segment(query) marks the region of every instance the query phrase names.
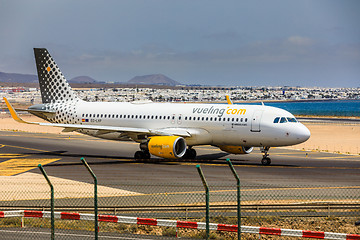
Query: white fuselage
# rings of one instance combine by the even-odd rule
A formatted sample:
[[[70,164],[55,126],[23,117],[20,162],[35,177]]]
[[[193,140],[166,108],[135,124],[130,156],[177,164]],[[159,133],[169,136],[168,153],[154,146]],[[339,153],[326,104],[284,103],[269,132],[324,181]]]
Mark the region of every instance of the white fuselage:
[[[75,112],[71,122],[84,125],[97,125],[116,126],[136,128],[143,128],[155,130],[171,129],[173,133],[177,129],[187,130],[191,136],[186,138],[186,142],[189,146],[200,145],[213,145],[218,146],[222,145],[245,146],[251,147],[260,146],[272,147],[277,146],[285,146],[298,144],[307,140],[310,136],[309,130],[302,124],[296,121],[293,115],[285,110],[273,107],[258,105],[203,104],[175,103],[144,103],[96,102],[87,102],[81,101],[76,103]],[[130,140],[119,133],[109,132],[109,133],[92,130],[79,130],[79,132],[97,137],[115,140]],[[274,123],[274,119],[277,118],[286,118],[282,122]],[[142,139],[135,138],[129,138],[138,142],[142,142]],[[59,114],[63,111],[60,107]]]

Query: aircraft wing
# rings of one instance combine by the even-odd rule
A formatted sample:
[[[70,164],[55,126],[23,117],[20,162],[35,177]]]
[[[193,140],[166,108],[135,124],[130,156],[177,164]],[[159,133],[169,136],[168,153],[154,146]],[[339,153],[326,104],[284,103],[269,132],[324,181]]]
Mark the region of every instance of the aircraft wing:
[[[229,105],[233,104],[232,100],[230,99],[229,95],[226,95],[227,104],[231,104]]]
[[[43,126],[47,126],[58,127],[64,128],[63,132],[70,132],[78,130],[96,130],[100,132],[108,133],[113,132],[123,132],[131,134],[143,134],[163,136],[169,136],[173,135],[186,137],[190,137],[191,135],[187,130],[180,128],[169,128],[154,130],[144,128],[122,127],[115,126],[97,125],[74,124],[52,123],[30,122],[24,120],[20,117],[12,106],[4,96],[5,102],[9,110],[11,115],[14,120],[21,123],[32,124]]]
[[[20,117],[12,106],[4,96],[4,98],[5,102],[8,108],[13,119],[18,122],[22,123],[33,124],[43,126],[61,127],[64,128],[65,132],[69,132],[82,129],[89,130],[96,130],[114,132],[122,132],[143,133],[151,133],[150,129],[140,128],[118,127],[112,126],[92,125],[72,124],[52,123],[30,122],[24,120]]]

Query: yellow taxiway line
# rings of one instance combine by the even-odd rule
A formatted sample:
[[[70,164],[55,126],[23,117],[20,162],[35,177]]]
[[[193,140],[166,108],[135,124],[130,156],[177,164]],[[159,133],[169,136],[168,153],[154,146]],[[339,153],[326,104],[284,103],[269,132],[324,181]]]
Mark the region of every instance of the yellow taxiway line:
[[[26,157],[30,155],[19,154],[7,153],[0,153],[0,158],[17,158]]]
[[[5,147],[17,148],[21,149],[30,150],[41,152],[50,152],[46,150],[37,149],[33,148],[28,148],[19,146],[7,145],[2,145]]]
[[[49,159],[39,158],[30,158],[26,159],[22,158],[20,159],[12,159],[0,163],[0,176],[11,176],[31,170],[37,168],[39,163],[40,164],[44,165],[46,164],[60,160],[60,158],[53,158]]]
[[[25,158],[29,156],[29,155],[24,154],[10,153],[0,153],[0,158],[11,158],[10,160],[4,161],[0,163],[0,176],[11,176],[25,172],[34,169],[38,167],[38,163],[43,165],[57,161],[61,159],[62,158]],[[49,152],[43,150],[31,148],[1,144],[0,148],[7,147],[18,148],[27,150],[31,150],[41,152]]]

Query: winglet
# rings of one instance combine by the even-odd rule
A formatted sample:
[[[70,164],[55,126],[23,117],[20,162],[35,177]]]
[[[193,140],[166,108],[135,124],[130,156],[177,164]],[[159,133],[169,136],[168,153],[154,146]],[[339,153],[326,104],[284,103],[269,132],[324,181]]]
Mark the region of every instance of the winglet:
[[[226,95],[226,97],[227,103],[231,105],[232,103],[233,105],[233,103],[230,98],[229,95]]]
[[[13,119],[18,122],[22,123],[26,123],[31,124],[30,122],[27,122],[21,119],[15,110],[12,106],[7,99],[8,98],[3,97],[4,100],[8,108]]]

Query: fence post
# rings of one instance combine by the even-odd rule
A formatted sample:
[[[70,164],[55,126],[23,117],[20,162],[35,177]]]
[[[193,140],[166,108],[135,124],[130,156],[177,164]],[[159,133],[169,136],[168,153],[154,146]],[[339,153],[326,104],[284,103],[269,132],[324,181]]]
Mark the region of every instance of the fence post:
[[[196,167],[203,183],[205,189],[206,197],[206,239],[209,239],[209,188],[204,175],[201,169],[200,165],[196,165]]]
[[[95,240],[98,240],[98,233],[99,229],[98,224],[98,207],[97,190],[97,179],[96,175],[95,175],[90,167],[84,158],[82,156],[81,160],[82,162],[85,166],[93,178],[94,180],[94,208],[95,226]]]
[[[48,177],[44,169],[40,163],[38,166],[42,173],[49,185],[51,190],[51,240],[54,240],[55,238],[55,234],[54,217],[54,190],[53,186]]]
[[[241,239],[241,201],[240,196],[241,198],[240,191],[240,179],[230,160],[231,159],[226,159],[227,162],[233,174],[237,181],[237,223],[238,227],[237,229],[238,239]]]

